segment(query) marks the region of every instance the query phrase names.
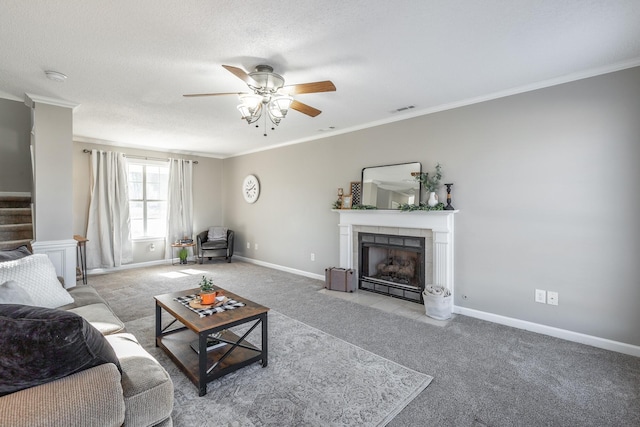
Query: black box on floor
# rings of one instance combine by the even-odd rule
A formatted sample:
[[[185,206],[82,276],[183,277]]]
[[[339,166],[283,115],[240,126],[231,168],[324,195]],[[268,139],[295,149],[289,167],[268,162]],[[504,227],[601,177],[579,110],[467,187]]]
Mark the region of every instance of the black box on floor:
[[[332,290],[336,290],[346,292],[352,292],[356,290],[357,286],[356,274],[353,269],[348,269],[331,267],[325,269],[325,288]]]

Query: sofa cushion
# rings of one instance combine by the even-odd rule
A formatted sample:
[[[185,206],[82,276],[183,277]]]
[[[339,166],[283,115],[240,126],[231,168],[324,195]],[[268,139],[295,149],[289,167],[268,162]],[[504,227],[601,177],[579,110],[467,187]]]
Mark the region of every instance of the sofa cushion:
[[[27,292],[23,289],[14,281],[8,281],[0,285],[0,304],[12,304],[35,305],[33,301]]]
[[[15,249],[8,249],[0,250],[0,262],[16,260],[28,256],[32,255],[31,251],[27,248],[26,244]]]
[[[115,315],[110,307],[91,285],[82,285],[67,289],[75,302],[62,306],[61,309],[70,311],[80,315],[86,319],[104,335],[120,332],[124,331],[125,326],[119,318]]]
[[[141,346],[133,335],[128,333],[120,333],[111,335],[105,337],[111,345],[120,361],[122,369],[122,385],[125,404],[125,425],[154,425],[170,417],[173,409],[173,384],[168,374],[162,366]]]
[[[105,427],[121,427],[124,422],[125,407],[121,384],[121,375],[115,365],[110,363],[97,366],[39,386],[22,390],[0,398],[0,425],[15,427],[55,426],[76,427],[96,426]]]
[[[35,254],[19,259],[0,263],[0,284],[13,279],[22,289],[27,292],[33,301],[34,305],[50,308],[56,308],[73,302],[73,298],[69,294],[62,286],[59,281],[56,274],[55,268],[46,254]]]
[[[80,316],[67,311],[13,304],[0,305],[0,370],[0,396],[65,377],[71,374],[105,363],[112,363],[121,367],[114,351],[101,333]]]
[[[86,320],[102,334],[107,335],[123,331],[125,327],[121,320],[113,313],[107,304],[101,303],[94,303],[75,308],[68,309],[67,311],[80,315]]]
[[[202,243],[201,248],[204,250],[206,250],[227,249],[227,241],[225,240],[217,240],[213,241],[209,241]]]
[[[65,310],[79,307],[92,304],[99,303],[107,304],[105,300],[99,295],[95,288],[89,285],[81,285],[73,287],[67,289],[68,293],[73,297],[73,303],[58,307]]]

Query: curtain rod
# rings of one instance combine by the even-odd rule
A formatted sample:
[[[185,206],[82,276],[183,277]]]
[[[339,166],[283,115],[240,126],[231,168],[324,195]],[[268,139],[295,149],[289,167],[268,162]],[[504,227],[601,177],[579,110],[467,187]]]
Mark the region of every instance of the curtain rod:
[[[124,157],[128,157],[130,158],[147,160],[166,161],[170,161],[167,159],[141,156],[127,155],[125,153]],[[83,149],[83,153],[86,153],[91,154],[92,151],[87,149]],[[193,161],[193,164],[198,164],[198,161]]]

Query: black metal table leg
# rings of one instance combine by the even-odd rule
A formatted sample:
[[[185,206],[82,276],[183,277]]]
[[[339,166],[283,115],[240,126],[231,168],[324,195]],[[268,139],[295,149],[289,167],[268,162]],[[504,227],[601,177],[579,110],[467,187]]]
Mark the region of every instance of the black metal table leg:
[[[267,367],[268,361],[268,342],[267,313],[265,313],[261,316],[262,322],[262,346],[261,350],[262,356],[262,368]]]
[[[199,334],[199,397],[206,395],[207,391],[207,339],[208,333],[204,332]]]
[[[156,337],[155,342],[155,346],[158,347],[158,340],[161,336],[162,334],[161,321],[161,308],[157,303],[156,306],[156,325],[155,330],[156,328],[155,335]]]

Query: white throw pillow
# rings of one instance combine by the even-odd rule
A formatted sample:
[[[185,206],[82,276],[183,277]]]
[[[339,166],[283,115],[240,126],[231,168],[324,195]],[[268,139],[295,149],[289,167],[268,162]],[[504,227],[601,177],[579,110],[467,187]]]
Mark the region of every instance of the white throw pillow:
[[[23,289],[14,281],[8,281],[0,285],[0,304],[13,304],[30,305],[34,305],[33,301],[27,292]]]
[[[227,228],[223,227],[210,227],[208,233],[207,240],[211,241],[214,240],[226,240],[227,236]]]
[[[54,266],[46,254],[35,254],[17,260],[0,263],[0,283],[12,280],[16,282],[31,298],[35,306],[50,308],[57,308],[75,302],[70,294],[64,289],[59,281]]]

